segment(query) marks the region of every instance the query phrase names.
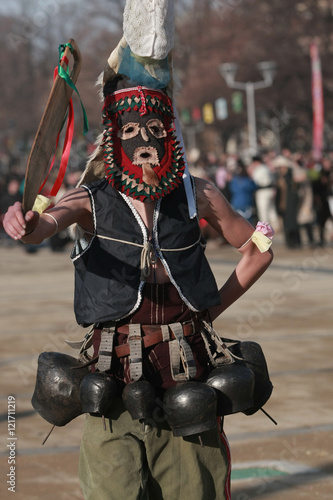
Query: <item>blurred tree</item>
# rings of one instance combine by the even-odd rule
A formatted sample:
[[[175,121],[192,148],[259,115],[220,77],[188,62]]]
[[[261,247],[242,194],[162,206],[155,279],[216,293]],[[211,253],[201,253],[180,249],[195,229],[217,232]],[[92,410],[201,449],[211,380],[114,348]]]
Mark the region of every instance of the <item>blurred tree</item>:
[[[58,44],[66,43],[69,38],[76,38],[83,58],[83,67],[79,78],[78,87],[89,117],[91,128],[99,127],[100,118],[100,106],[97,90],[94,94],[94,83],[104,67],[105,62],[112,48],[120,38],[124,0],[97,0],[93,3],[87,0],[74,0],[66,2],[62,0],[53,0],[42,2],[35,0],[15,0],[15,13],[0,16],[1,40],[5,50],[1,51],[0,60],[6,71],[2,73],[0,84],[0,115],[1,119],[0,128],[1,135],[14,128],[18,137],[25,139],[33,137],[36,131],[46,103],[53,82],[53,71],[58,61]],[[80,106],[77,99],[74,95],[74,102],[80,116]]]
[[[237,81],[260,80],[261,76],[255,67],[259,61],[275,60],[278,68],[273,86],[256,93],[258,135],[274,121],[276,129],[280,132],[282,145],[302,148],[311,147],[312,104],[311,99],[311,76],[309,46],[312,39],[317,38],[322,62],[324,86],[325,114],[327,129],[333,124],[333,69],[330,63],[333,52],[333,17],[332,0],[196,0],[176,0],[177,28],[174,55],[175,66],[182,88],[178,96],[178,108],[190,111],[222,97],[228,100],[228,117],[204,128],[217,130],[219,139],[225,145],[231,135],[237,136],[241,142],[241,132],[247,124],[245,99],[242,113],[232,109],[232,90],[227,87],[219,72],[219,64],[233,61],[239,64]],[[34,136],[52,84],[53,72],[58,57],[57,46],[71,37],[75,38],[82,52],[83,66],[78,85],[81,96],[88,113],[91,129],[99,129],[101,104],[94,86],[97,77],[103,69],[107,57],[121,36],[122,16],[125,0],[44,0],[12,0],[10,6],[17,9],[3,9],[0,18],[0,35],[3,49],[0,54],[0,61],[3,69],[0,84],[0,134],[3,136],[13,129],[17,137],[29,139]],[[77,117],[81,118],[78,100],[74,97]]]
[[[257,62],[272,60],[277,63],[277,73],[272,87],[258,92],[255,94],[259,129],[269,127],[273,118],[277,125],[283,146],[305,149],[311,147],[312,113],[311,88],[311,72],[309,52],[310,43],[314,39],[318,40],[323,69],[325,114],[327,126],[332,128],[333,120],[332,103],[333,77],[333,69],[330,63],[333,51],[333,4],[331,0],[308,0],[287,2],[287,0],[193,0],[186,19],[181,19],[178,44],[180,48],[175,53],[177,64],[181,69],[180,76],[183,86],[179,101],[179,107],[202,106],[208,99],[214,100],[222,96],[228,98],[230,110],[232,90],[227,87],[219,72],[219,65],[224,62],[236,62],[239,66],[236,79],[240,81],[255,81],[263,79],[256,67]],[[247,125],[246,106],[242,114],[230,113],[228,118],[222,122],[215,122],[214,127],[218,128],[225,145],[229,136]]]

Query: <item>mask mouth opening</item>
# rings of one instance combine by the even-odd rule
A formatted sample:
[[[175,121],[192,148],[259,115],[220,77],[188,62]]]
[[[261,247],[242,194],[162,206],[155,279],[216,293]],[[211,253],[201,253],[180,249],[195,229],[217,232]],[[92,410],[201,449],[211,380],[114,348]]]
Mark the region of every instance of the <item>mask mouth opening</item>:
[[[152,147],[139,147],[134,151],[133,160],[133,164],[135,165],[139,165],[148,164],[151,166],[155,166],[159,165],[160,162],[158,157],[158,153],[156,149]]]

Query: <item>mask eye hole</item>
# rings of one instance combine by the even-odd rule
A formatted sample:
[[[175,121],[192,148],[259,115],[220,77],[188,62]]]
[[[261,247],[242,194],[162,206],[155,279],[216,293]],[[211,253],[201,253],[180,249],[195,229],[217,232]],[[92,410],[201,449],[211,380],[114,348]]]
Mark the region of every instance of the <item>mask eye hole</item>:
[[[167,136],[167,133],[161,120],[156,119],[152,119],[148,121],[146,125],[151,134],[155,137],[159,139],[163,138]]]
[[[137,136],[138,135],[140,131],[140,127],[139,123],[131,122],[126,124],[119,130],[117,134],[119,138],[123,140],[127,140]]]

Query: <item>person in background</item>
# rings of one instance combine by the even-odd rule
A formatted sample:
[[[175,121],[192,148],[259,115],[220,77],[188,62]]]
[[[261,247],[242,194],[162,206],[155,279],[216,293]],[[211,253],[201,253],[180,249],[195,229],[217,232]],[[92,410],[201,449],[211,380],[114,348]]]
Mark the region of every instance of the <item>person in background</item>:
[[[295,163],[294,172],[294,179],[297,185],[298,193],[297,224],[298,223],[301,233],[304,231],[306,235],[308,244],[311,248],[316,245],[315,242],[313,228],[315,220],[315,216],[313,194],[311,183],[307,175],[307,171],[300,160]]]
[[[238,159],[235,172],[228,184],[228,188],[230,193],[230,205],[249,222],[255,224],[257,217],[256,212],[255,193],[257,189],[257,186],[250,176],[244,163],[241,159]]]
[[[265,164],[260,156],[254,156],[249,167],[250,174],[257,187],[255,194],[256,207],[257,211],[258,219],[262,221],[266,221],[276,229],[278,225],[278,218],[276,210],[275,199],[276,192],[274,184],[274,176],[268,165]]]
[[[215,175],[215,183],[218,188],[229,202],[230,198],[228,187],[228,183],[230,179],[230,174],[227,167],[226,162],[226,158],[223,156],[221,156]]]
[[[9,207],[17,201],[22,201],[22,194],[20,190],[20,178],[16,175],[11,175],[6,179],[2,188],[0,192],[0,231],[1,241],[6,245],[12,245],[12,243],[3,229],[3,218]]]
[[[297,218],[299,202],[298,193],[298,187],[294,178],[293,165],[289,159],[281,155],[279,155],[273,162],[276,172],[276,200],[277,214],[281,217],[286,246],[291,249],[299,248],[301,243],[298,223]]]
[[[20,179],[16,176],[10,176],[5,183],[4,190],[0,197],[0,217],[2,221],[4,215],[7,211],[8,207],[12,205],[17,201],[22,201],[22,195],[20,191]]]
[[[332,192],[332,172],[330,160],[327,158],[323,158],[321,162],[316,164],[315,168],[317,172],[312,181],[312,185],[314,201],[314,205],[316,214],[316,220],[319,231],[319,245],[323,247],[326,243],[325,230],[327,221],[332,219],[332,215],[329,204],[329,197]]]

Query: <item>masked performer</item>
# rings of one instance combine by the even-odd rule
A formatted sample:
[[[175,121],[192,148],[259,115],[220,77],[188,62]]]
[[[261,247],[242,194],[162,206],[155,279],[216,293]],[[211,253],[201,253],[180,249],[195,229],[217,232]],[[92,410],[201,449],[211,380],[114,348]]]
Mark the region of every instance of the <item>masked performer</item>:
[[[40,215],[32,210],[23,215],[19,202],[9,209],[4,220],[4,228],[12,238],[37,244],[76,222],[78,234],[72,254],[75,270],[75,312],[78,323],[83,326],[93,325],[91,336],[94,352],[91,373],[104,375],[113,382],[117,392],[107,413],[107,426],[104,430],[99,413],[89,402],[89,384],[83,389],[82,406],[87,415],[80,453],[80,480],[85,499],[175,500],[185,496],[194,500],[230,498],[230,457],[227,442],[205,381],[213,365],[201,330],[233,303],[261,276],[272,260],[272,250],[260,251],[254,241],[254,228],[232,209],[218,189],[208,181],[189,177],[176,123],[171,90],[172,2],[157,0],[154,12],[143,2],[128,1],[125,8],[124,37],[110,56],[103,75],[103,133],[78,187],[69,191],[52,209]],[[233,246],[239,250],[241,258],[234,271],[219,291],[206,258],[198,222],[202,217]],[[141,18],[146,36],[135,26]],[[150,24],[158,31],[151,35]]]

